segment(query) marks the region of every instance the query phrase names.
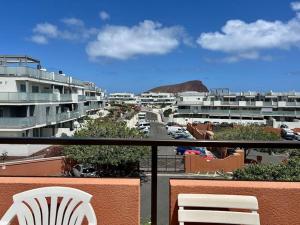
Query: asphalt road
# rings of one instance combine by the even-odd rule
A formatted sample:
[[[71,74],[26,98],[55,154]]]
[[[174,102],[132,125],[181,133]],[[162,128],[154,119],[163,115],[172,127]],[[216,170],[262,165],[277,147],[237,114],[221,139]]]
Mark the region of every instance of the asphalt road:
[[[184,177],[184,174],[169,174],[163,173],[165,174],[159,174],[158,181],[158,225],[167,225],[169,220],[168,216],[169,214],[169,179],[173,177]],[[151,176],[147,175],[147,181],[143,182],[141,186],[141,217],[143,222],[150,220],[151,214]],[[149,138],[158,139],[172,139],[167,135],[167,131],[164,125],[157,122],[151,122],[151,127],[150,129]],[[171,156],[176,154],[174,150],[176,147],[158,147],[158,155],[166,155]],[[157,115],[153,113],[146,113],[146,119],[152,121],[156,120]]]

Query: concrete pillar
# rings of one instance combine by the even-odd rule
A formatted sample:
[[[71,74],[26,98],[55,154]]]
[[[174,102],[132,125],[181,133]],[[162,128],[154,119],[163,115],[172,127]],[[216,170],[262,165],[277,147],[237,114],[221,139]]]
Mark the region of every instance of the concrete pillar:
[[[29,87],[29,81],[25,81],[26,88],[26,92],[29,93],[30,92]]]
[[[62,94],[65,94],[65,89],[63,85],[62,88]]]
[[[26,113],[27,117],[30,117],[30,106],[28,104],[27,108],[27,112]]]

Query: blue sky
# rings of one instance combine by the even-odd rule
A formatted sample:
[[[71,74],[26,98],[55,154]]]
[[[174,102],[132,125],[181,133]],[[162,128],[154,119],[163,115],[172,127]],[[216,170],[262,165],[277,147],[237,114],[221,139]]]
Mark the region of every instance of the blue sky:
[[[246,1],[242,0],[153,0],[149,1],[127,0],[78,0],[74,1],[58,0],[28,1],[7,1],[1,5],[0,23],[1,27],[0,40],[1,54],[26,54],[40,59],[44,67],[52,71],[62,70],[67,74],[85,80],[93,81],[110,92],[120,91],[141,92],[156,86],[198,79],[210,88],[226,87],[234,91],[252,90],[261,91],[277,91],[300,90],[300,3],[291,1],[257,0]]]

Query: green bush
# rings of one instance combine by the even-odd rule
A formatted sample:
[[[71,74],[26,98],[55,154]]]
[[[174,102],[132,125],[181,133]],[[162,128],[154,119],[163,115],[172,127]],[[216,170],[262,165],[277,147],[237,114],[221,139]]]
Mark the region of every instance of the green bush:
[[[242,169],[239,169],[233,172],[233,179],[236,180],[249,180],[272,181],[300,181],[300,159],[299,157],[290,158],[287,162],[279,164],[270,164],[266,165],[258,164],[252,164]]]
[[[168,116],[172,113],[172,109],[170,108],[166,110],[163,112],[164,117],[170,117]]]

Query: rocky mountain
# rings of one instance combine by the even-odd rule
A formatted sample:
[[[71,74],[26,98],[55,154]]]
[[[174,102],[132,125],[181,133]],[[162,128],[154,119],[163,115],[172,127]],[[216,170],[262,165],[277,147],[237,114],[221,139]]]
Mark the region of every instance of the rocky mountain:
[[[175,93],[188,91],[207,92],[208,92],[208,90],[206,86],[199,80],[191,80],[193,81],[189,81],[182,83],[172,85],[168,85],[156,87],[148,91],[149,92],[162,92]]]

